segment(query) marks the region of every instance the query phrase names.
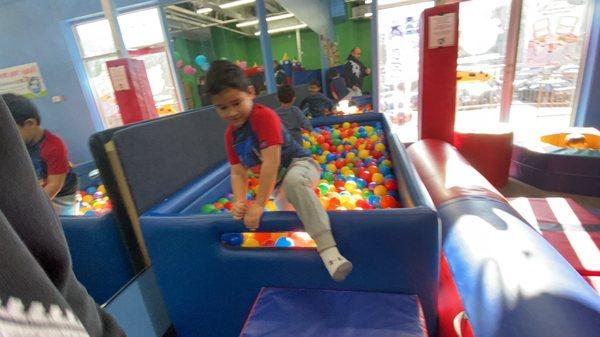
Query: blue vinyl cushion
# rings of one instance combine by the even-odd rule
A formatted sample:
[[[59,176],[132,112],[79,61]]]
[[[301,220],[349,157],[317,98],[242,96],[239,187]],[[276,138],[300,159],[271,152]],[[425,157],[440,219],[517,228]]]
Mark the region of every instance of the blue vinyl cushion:
[[[325,337],[329,336],[334,337],[420,337],[427,336],[422,310],[417,296],[399,294],[368,292],[297,289],[272,288],[263,288],[259,294],[240,336],[247,337],[274,337],[281,336],[310,337],[314,336]]]

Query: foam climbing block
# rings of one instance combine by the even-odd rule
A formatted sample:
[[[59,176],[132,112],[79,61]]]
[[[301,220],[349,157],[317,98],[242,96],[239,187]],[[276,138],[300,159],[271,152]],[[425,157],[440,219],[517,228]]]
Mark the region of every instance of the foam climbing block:
[[[366,336],[377,337],[421,337],[428,336],[423,314],[418,298],[414,295],[368,292],[273,288],[262,288],[252,308],[242,331],[239,337],[315,336],[358,337]]]

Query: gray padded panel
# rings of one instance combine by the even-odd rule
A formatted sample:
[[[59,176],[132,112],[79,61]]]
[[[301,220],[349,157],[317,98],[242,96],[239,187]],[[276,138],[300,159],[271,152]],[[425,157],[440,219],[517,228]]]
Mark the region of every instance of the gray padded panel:
[[[193,111],[155,120],[125,128],[116,132],[113,138],[138,214],[143,213],[165,198],[189,184],[193,180],[225,161],[226,157],[224,141],[225,122],[219,117],[213,107],[209,107],[199,110]]]

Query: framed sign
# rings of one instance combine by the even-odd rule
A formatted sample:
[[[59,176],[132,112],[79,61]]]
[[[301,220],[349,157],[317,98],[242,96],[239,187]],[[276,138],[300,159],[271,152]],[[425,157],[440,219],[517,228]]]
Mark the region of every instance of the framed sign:
[[[0,69],[0,94],[12,93],[24,96],[30,99],[47,95],[47,91],[38,67],[37,63],[31,63],[8,68]]]

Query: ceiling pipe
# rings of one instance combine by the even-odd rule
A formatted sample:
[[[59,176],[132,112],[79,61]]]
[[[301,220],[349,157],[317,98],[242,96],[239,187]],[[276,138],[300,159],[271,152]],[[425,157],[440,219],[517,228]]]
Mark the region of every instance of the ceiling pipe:
[[[197,14],[196,12],[190,11],[180,7],[176,6],[170,6],[166,8],[167,12],[171,11],[176,13],[176,15],[181,16],[181,15],[188,16],[189,21],[191,16],[191,18],[205,21],[208,21],[212,23],[210,27],[214,26],[215,27],[233,32],[239,34],[250,37],[254,37],[253,35],[231,28],[224,26],[226,24],[238,22],[240,20],[234,19],[224,21],[212,18],[208,16]],[[209,27],[208,25],[205,26]]]

